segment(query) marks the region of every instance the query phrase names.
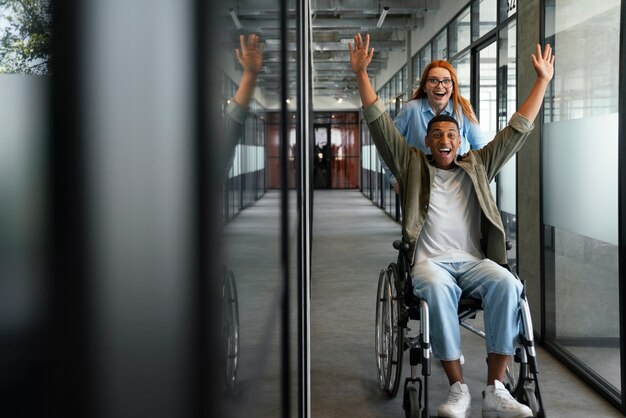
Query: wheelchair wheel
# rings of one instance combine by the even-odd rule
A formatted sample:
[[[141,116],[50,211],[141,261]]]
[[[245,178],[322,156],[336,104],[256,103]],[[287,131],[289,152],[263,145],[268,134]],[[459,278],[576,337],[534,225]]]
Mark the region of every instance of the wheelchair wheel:
[[[381,390],[386,391],[389,385],[390,375],[389,358],[390,360],[390,344],[388,334],[390,317],[389,301],[386,271],[384,269],[380,271],[377,294],[376,311],[375,337],[376,337],[375,345],[378,375],[378,382]]]
[[[221,333],[221,344],[223,368],[222,371],[222,383],[225,390],[233,390],[237,377],[237,371],[239,351],[239,323],[238,300],[234,274],[229,270],[224,267],[223,279],[221,289],[222,310]]]
[[[413,386],[407,386],[405,396],[405,406],[404,404],[406,418],[420,418],[420,403],[419,394],[417,388]]]
[[[402,370],[402,365],[404,346],[404,336],[402,328],[399,323],[402,305],[399,284],[399,278],[398,269],[396,263],[391,263],[387,270],[388,277],[391,290],[391,299],[392,325],[392,341],[390,386],[388,390],[388,397],[395,398],[399,389]]]
[[[378,382],[381,389],[385,391],[390,398],[396,397],[400,379],[403,349],[403,339],[399,324],[399,318],[400,308],[398,292],[396,284],[397,270],[393,262],[388,269],[381,271],[379,278],[376,311],[376,339],[375,343],[378,373]]]

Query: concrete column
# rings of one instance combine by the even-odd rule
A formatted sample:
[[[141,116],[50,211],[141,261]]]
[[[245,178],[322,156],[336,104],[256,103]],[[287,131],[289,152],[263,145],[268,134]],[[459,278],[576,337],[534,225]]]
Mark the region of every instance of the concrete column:
[[[540,193],[541,177],[541,146],[540,142],[541,132],[540,122],[542,118],[540,114],[534,122],[536,127],[522,149],[517,155],[517,213],[519,258],[518,265],[520,278],[527,280],[527,291],[535,333],[541,334],[541,262],[542,252],[540,236],[542,226],[541,221]],[[536,75],[529,56],[536,51],[536,44],[541,41],[540,36],[541,0],[528,0],[523,2],[517,2],[517,62],[518,66],[517,79],[517,97],[518,106],[528,95],[536,79]]]

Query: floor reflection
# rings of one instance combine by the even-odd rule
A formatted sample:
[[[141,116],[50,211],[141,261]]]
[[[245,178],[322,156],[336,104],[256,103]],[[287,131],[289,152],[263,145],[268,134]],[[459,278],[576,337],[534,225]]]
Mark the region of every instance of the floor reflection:
[[[242,211],[225,226],[224,235],[225,258],[224,263],[232,272],[236,283],[239,308],[239,351],[237,376],[232,389],[224,393],[225,412],[227,417],[250,416],[268,417],[280,415],[280,337],[282,282],[282,272],[280,258],[280,193],[276,191],[269,191],[254,205]]]

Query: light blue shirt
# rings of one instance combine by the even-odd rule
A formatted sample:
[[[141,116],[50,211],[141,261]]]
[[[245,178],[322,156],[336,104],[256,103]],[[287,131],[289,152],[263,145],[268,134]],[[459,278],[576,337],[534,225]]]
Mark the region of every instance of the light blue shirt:
[[[408,144],[422,151],[426,154],[430,154],[430,149],[425,146],[425,139],[429,121],[437,115],[430,106],[427,98],[422,98],[408,101],[400,111],[394,120],[394,123],[400,132],[405,138]],[[462,155],[466,153],[471,149],[477,150],[482,148],[489,142],[485,137],[479,126],[474,124],[461,112],[461,119],[457,117],[454,111],[453,102],[449,100],[448,105],[441,113],[455,118],[459,123],[460,127],[461,145],[458,151],[458,155]],[[383,163],[384,170],[392,183],[394,182],[394,177]]]
[[[394,123],[400,132],[407,140],[408,144],[413,146],[421,150],[426,154],[430,154],[430,150],[425,146],[425,139],[427,132],[427,126],[430,120],[434,118],[436,114],[429,105],[427,98],[423,98],[409,101],[405,104],[395,119]],[[448,104],[441,114],[448,115],[455,118],[459,122],[460,128],[461,146],[457,154],[462,155],[466,153],[471,149],[480,149],[488,143],[478,125],[473,124],[461,111],[460,119],[454,112],[454,108],[451,99]]]

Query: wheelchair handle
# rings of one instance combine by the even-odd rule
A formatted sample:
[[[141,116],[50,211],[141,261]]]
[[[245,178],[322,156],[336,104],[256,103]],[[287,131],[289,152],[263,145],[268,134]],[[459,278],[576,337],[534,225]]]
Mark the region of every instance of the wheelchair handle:
[[[393,243],[393,245],[394,249],[395,249],[402,252],[403,253],[408,253],[408,252],[410,248],[409,244],[401,240],[395,240]]]

